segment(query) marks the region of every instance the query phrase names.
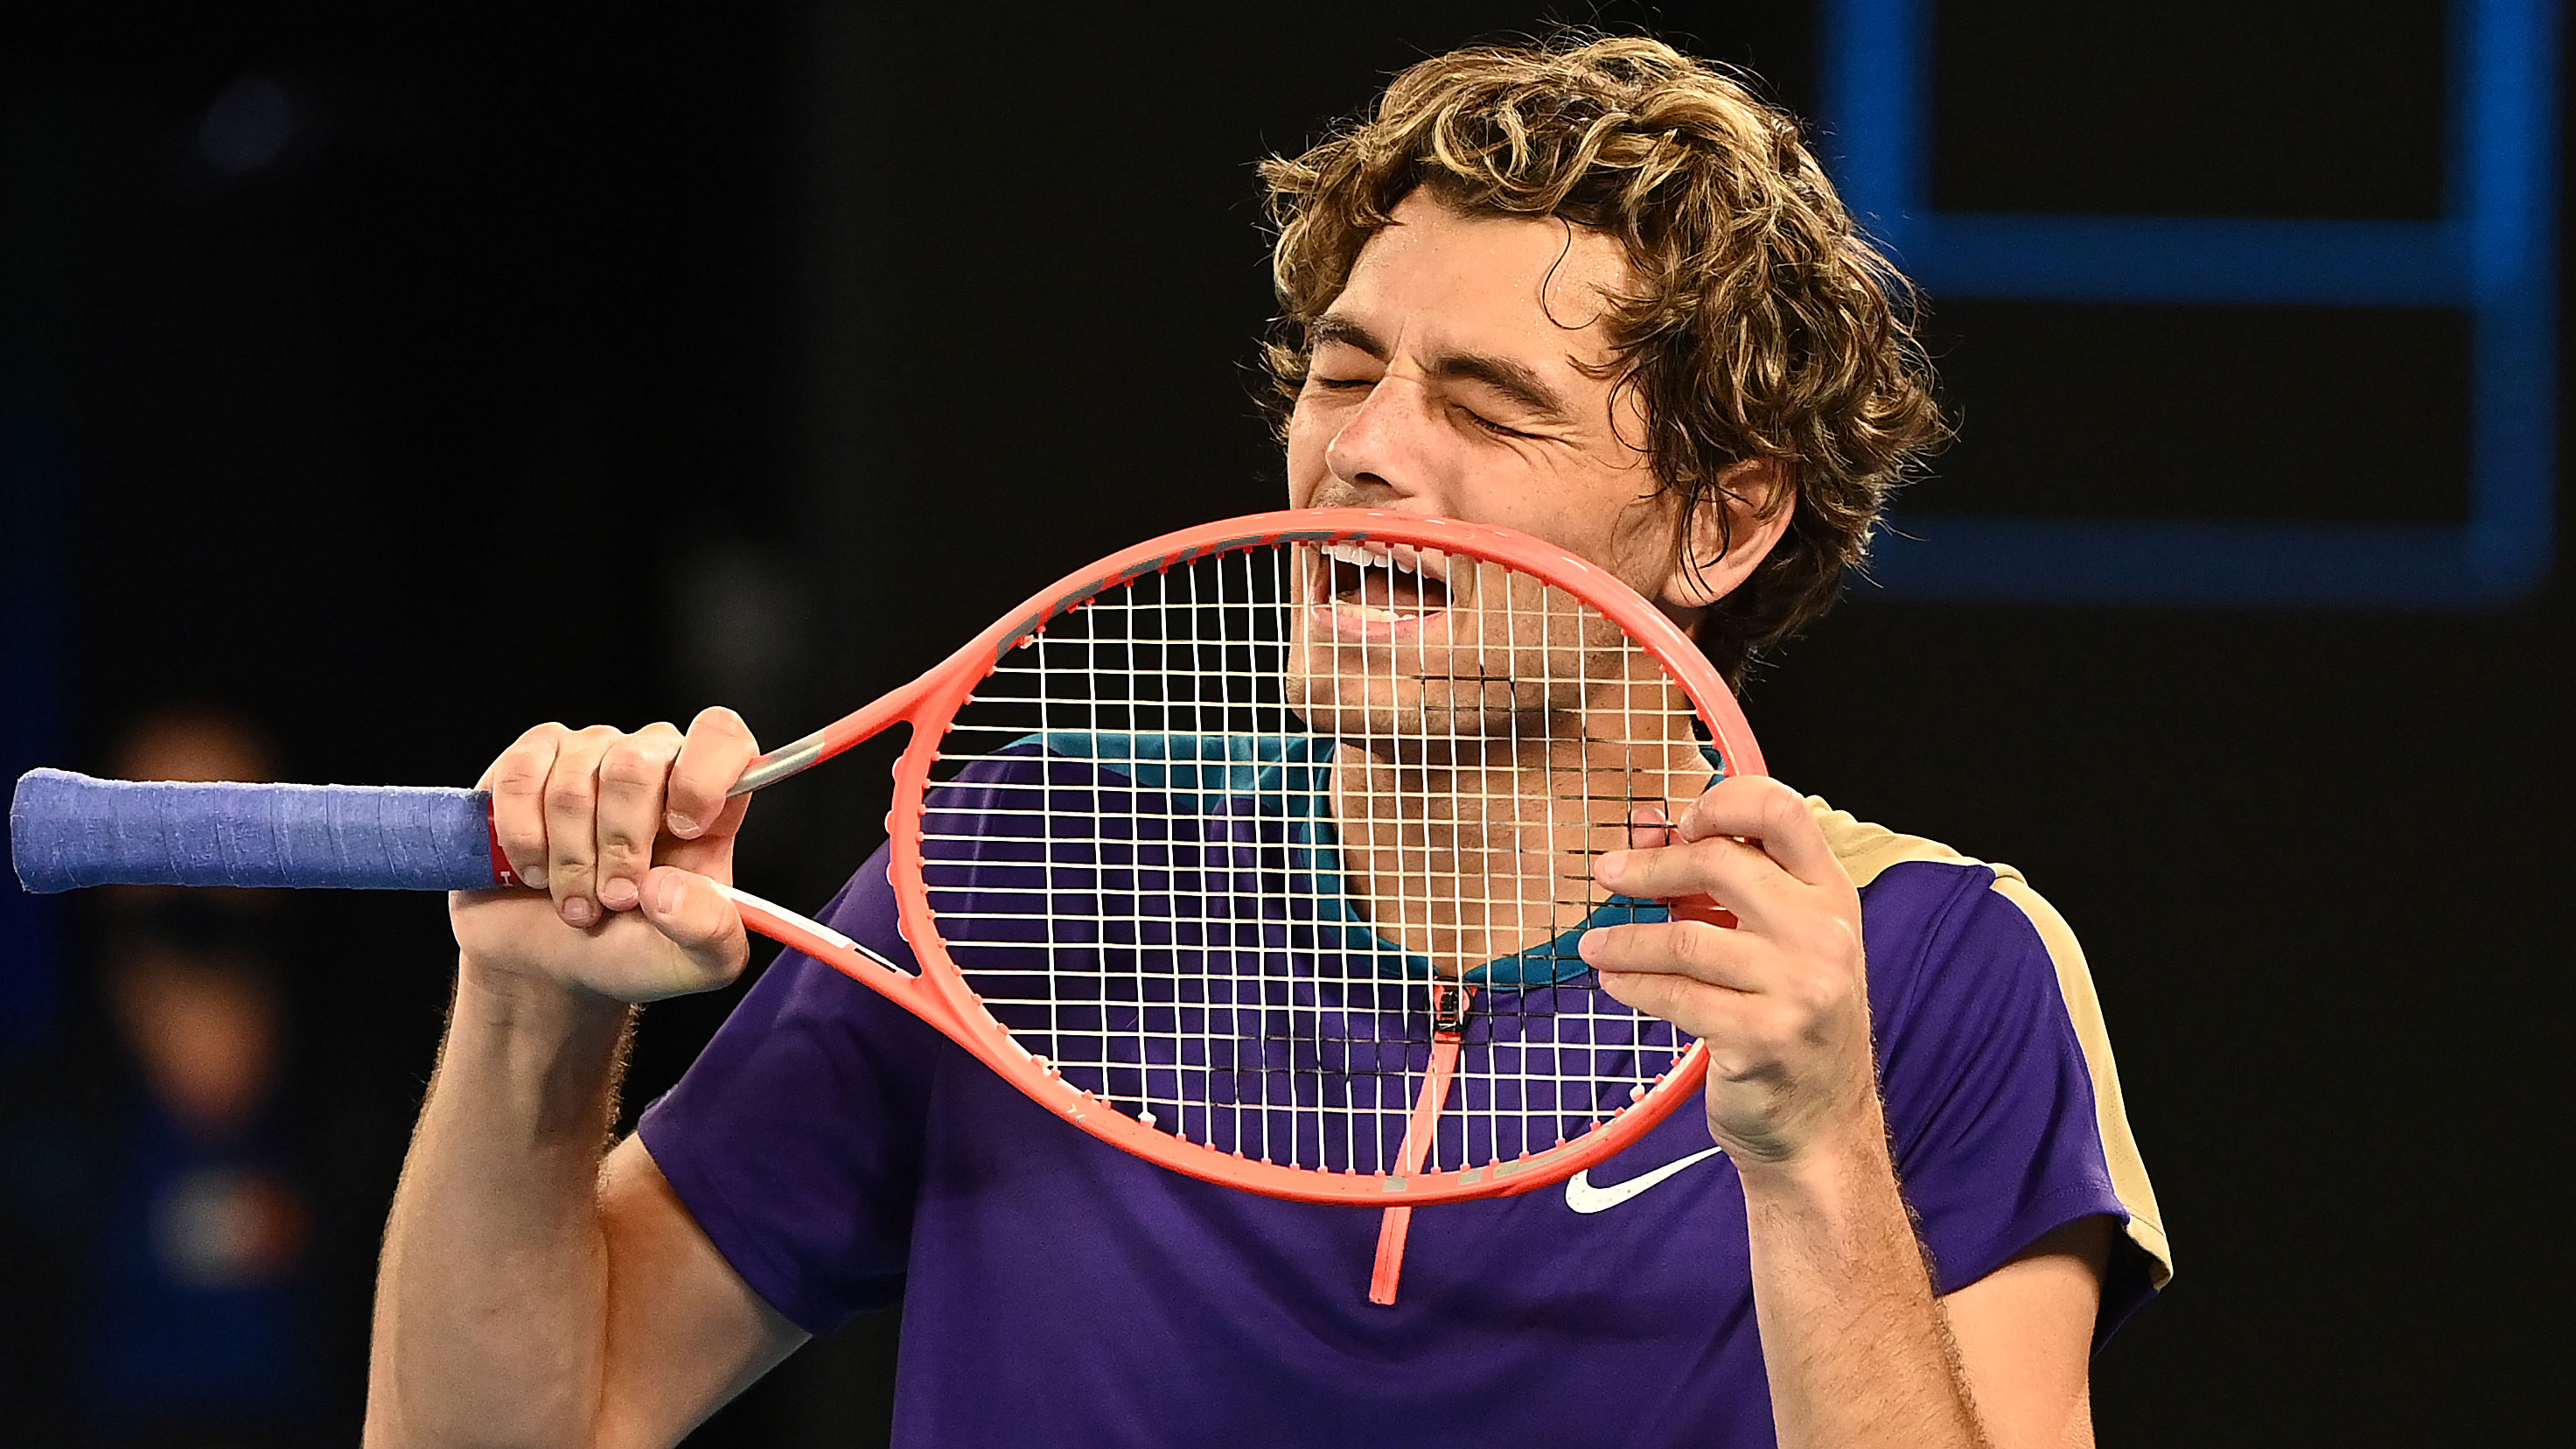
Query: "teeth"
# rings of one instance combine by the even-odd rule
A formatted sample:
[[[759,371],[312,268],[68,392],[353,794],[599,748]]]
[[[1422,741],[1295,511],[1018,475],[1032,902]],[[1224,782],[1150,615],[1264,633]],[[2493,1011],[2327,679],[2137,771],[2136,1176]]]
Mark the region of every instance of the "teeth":
[[[1413,547],[1359,542],[1334,542],[1322,545],[1322,553],[1335,561],[1361,567],[1383,567],[1407,574],[1430,574],[1436,578],[1438,573],[1423,567],[1421,552]]]

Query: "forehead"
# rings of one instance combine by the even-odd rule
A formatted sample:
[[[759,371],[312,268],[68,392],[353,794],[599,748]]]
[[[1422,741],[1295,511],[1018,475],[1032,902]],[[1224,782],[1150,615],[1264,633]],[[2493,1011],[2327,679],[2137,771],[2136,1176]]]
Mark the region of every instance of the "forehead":
[[[1394,210],[1392,223],[1370,236],[1330,312],[1356,323],[1400,352],[1425,353],[1462,349],[1510,352],[1534,363],[1598,363],[1610,353],[1601,323],[1609,297],[1626,288],[1630,273],[1621,245],[1602,232],[1552,218],[1465,215],[1417,191]]]

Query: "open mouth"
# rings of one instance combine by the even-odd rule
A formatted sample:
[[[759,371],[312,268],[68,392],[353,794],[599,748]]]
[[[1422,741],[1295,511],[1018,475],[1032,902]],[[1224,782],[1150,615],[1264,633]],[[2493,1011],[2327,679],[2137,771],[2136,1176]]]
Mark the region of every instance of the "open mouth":
[[[1450,592],[1439,560],[1410,546],[1355,542],[1324,544],[1320,551],[1325,572],[1322,590],[1336,612],[1349,611],[1367,619],[1390,621],[1416,620],[1449,607]]]

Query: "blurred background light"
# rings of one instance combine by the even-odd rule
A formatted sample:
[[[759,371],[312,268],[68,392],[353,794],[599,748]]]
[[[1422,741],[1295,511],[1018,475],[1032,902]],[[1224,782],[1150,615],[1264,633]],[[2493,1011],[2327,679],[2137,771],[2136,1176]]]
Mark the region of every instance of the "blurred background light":
[[[228,81],[207,107],[196,128],[197,145],[205,158],[219,169],[236,176],[250,176],[276,163],[294,136],[296,120],[294,108],[281,84],[265,74],[245,73]]]

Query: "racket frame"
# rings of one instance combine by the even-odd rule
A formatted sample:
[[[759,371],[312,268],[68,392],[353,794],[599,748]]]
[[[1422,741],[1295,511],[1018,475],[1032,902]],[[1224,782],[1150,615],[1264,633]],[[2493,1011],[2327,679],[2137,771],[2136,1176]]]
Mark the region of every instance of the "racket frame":
[[[830,758],[900,722],[913,732],[894,770],[895,796],[887,818],[899,932],[922,966],[913,973],[830,927],[744,892],[727,889],[747,926],[870,987],[939,1030],[1042,1106],[1114,1146],[1204,1181],[1298,1201],[1357,1205],[1426,1204],[1511,1195],[1557,1182],[1620,1152],[1694,1095],[1706,1077],[1706,1047],[1697,1040],[1643,1093],[1583,1135],[1509,1160],[1456,1169],[1380,1174],[1285,1166],[1221,1150],[1145,1123],[1068,1082],[987,1012],[946,949],[924,881],[922,816],[946,727],[1005,656],[1048,624],[1109,590],[1219,554],[1285,544],[1394,543],[1486,559],[1564,589],[1617,625],[1679,681],[1730,776],[1766,773],[1758,746],[1735,698],[1697,645],[1671,619],[1608,571],[1546,543],[1508,529],[1384,510],[1318,509],[1272,511],[1179,530],[1133,546],[1063,578],[912,682],[837,722],[752,762],[732,793],[758,789]]]

